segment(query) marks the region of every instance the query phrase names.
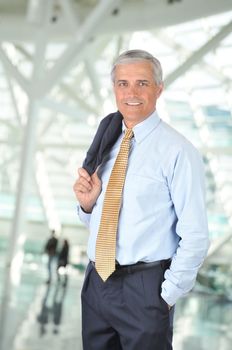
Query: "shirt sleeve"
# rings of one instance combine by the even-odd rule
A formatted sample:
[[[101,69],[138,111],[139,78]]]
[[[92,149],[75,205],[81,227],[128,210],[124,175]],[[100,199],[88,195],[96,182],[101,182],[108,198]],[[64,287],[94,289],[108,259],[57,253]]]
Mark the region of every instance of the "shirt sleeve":
[[[88,229],[89,225],[91,216],[91,213],[87,213],[82,209],[80,205],[78,205],[77,208],[77,212],[80,219],[82,223],[84,223]]]
[[[209,245],[207,218],[206,212],[205,199],[204,173],[203,162],[197,150],[191,144],[187,144],[178,154],[172,167],[172,174],[170,182],[170,190],[173,203],[177,218],[176,233],[180,238],[179,244],[173,258],[169,269],[165,273],[165,279],[162,285],[162,291],[161,296],[171,306],[175,304],[178,298],[184,295],[192,289],[194,285],[198,271],[207,253]]]

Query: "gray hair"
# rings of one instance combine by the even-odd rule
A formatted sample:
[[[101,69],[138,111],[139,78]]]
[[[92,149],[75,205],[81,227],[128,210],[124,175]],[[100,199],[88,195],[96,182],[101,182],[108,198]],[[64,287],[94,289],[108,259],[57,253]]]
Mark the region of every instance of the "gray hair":
[[[142,50],[129,50],[125,52],[124,52],[117,57],[113,64],[111,72],[111,77],[113,84],[115,80],[115,70],[117,65],[122,64],[129,64],[134,62],[143,61],[145,60],[151,62],[153,67],[154,79],[157,85],[158,85],[162,84],[163,80],[162,75],[162,68],[159,60],[146,51]]]

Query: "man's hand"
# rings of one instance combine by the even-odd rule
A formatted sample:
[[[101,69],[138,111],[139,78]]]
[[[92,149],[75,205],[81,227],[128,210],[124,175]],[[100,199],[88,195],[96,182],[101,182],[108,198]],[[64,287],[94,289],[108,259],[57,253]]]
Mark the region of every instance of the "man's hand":
[[[91,176],[88,173],[84,168],[79,168],[78,170],[78,174],[79,176],[73,187],[76,197],[84,211],[88,213],[91,213],[93,207],[96,202],[97,199],[100,194],[102,186],[101,184],[101,180],[98,178],[97,171]]]
[[[161,297],[162,299],[167,306],[169,311],[172,309],[172,305],[171,307],[162,297],[161,295]]]

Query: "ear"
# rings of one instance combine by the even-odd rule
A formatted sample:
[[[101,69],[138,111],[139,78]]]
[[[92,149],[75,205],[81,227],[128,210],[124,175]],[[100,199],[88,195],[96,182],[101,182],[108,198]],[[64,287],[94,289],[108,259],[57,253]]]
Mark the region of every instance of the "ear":
[[[156,88],[156,96],[158,99],[163,91],[164,87],[163,83],[162,82],[161,84],[157,85]]]

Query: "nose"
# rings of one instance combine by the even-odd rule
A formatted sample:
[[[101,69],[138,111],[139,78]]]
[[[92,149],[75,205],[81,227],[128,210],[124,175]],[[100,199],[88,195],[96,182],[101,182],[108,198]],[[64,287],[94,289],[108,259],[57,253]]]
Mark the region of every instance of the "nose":
[[[134,84],[130,84],[128,87],[127,92],[129,97],[130,96],[136,96],[138,94],[138,90],[136,85]]]

